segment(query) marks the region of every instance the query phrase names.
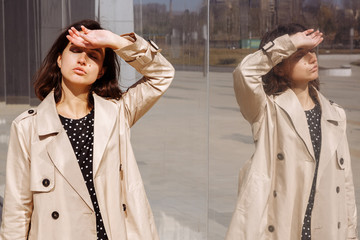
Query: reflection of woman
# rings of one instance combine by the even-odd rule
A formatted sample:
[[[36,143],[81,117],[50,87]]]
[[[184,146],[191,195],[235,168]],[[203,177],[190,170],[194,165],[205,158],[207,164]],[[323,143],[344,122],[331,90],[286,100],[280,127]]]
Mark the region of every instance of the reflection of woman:
[[[63,32],[55,42],[40,69],[35,84],[35,90],[42,102],[36,109],[32,109],[20,115],[12,124],[7,163],[5,199],[0,238],[5,240],[24,239],[142,239],[158,239],[153,218],[133,154],[130,142],[130,127],[155,103],[168,87],[173,78],[174,71],[171,65],[154,46],[133,33],[127,35],[119,36],[107,30],[102,30],[96,21],[85,20],[74,24],[70,29]],[[114,50],[121,57],[145,76],[125,93],[120,92],[117,80],[118,64]]]
[[[291,24],[284,26],[280,26],[263,37],[258,51],[247,56],[234,71],[234,86],[236,95],[242,114],[251,125],[256,148],[255,152],[250,161],[241,169],[238,202],[227,235],[227,239],[279,239],[324,239],[328,240],[357,239],[357,217],[350,157],[347,141],[345,112],[340,106],[328,101],[319,91],[317,58],[313,50],[323,39],[320,31],[307,30],[301,25]]]

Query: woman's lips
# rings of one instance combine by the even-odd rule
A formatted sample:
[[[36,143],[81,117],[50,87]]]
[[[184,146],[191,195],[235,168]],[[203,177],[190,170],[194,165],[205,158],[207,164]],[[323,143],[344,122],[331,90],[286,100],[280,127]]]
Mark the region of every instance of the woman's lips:
[[[83,68],[79,67],[75,68],[73,70],[76,74],[81,75],[85,75],[86,73],[86,72]]]
[[[318,71],[318,65],[313,66],[310,70],[310,72],[314,72]]]

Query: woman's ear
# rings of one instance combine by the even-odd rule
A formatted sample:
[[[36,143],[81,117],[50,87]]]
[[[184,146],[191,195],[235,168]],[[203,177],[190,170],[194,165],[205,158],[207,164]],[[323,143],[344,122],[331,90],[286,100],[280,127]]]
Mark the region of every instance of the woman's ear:
[[[60,69],[61,67],[61,62],[62,56],[63,55],[59,54],[57,60],[57,64]]]

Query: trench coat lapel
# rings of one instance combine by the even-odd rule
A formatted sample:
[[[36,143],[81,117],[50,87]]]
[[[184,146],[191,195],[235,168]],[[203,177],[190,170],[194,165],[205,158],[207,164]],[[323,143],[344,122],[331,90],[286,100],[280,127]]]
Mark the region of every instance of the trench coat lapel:
[[[94,209],[84,180],[74,152],[72,148],[71,144],[58,116],[53,91],[42,101],[37,110],[37,128],[40,139],[42,138],[51,137],[52,139],[47,145],[46,149],[47,149],[50,159],[58,170],[67,181],[80,196],[92,211]]]
[[[274,100],[278,106],[286,112],[290,119],[292,123],[295,130],[306,146],[308,150],[314,161],[315,161],[315,157],[308,126],[306,116],[304,111],[295,93],[290,89],[289,89],[280,95],[276,96]]]
[[[94,99],[95,110],[94,129],[94,153],[93,160],[94,178],[96,177],[102,158],[112,132],[115,125],[117,113],[116,109],[115,104],[111,103],[111,102],[104,99],[93,93]]]
[[[319,179],[324,171],[330,160],[334,154],[345,130],[346,120],[345,122],[345,117],[341,117],[339,113],[335,108],[325,97],[318,93],[320,103],[322,112],[321,128],[322,134],[322,139],[320,157],[319,168],[318,173]],[[319,185],[320,181],[317,182]]]

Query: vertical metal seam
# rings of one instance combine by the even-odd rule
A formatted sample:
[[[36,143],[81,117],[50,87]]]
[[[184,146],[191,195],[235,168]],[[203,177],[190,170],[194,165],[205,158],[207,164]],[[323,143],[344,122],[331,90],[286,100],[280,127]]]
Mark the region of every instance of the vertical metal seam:
[[[209,34],[210,26],[209,28],[210,20],[210,16],[209,18],[210,10],[210,0],[207,0],[207,5],[206,24],[207,22],[206,30],[206,34],[207,38],[205,44],[206,61],[205,63],[206,67],[206,71],[207,91],[206,97],[207,102],[206,106],[207,110],[207,151],[207,171],[208,175],[207,184],[207,201],[206,222],[206,239],[208,239],[209,235],[209,223],[210,191],[210,138],[209,140],[210,134],[210,112],[209,108],[210,104],[209,102],[210,98],[210,89],[209,68],[209,57],[210,53],[209,49],[210,33]]]
[[[26,21],[27,30],[26,28],[27,38],[27,55],[27,70],[28,74],[27,78],[28,94],[28,103],[30,106],[30,87],[31,81],[30,66],[30,60],[31,62],[30,55],[30,25],[29,20],[30,16],[29,7],[29,0],[27,0],[26,4],[27,12],[26,10],[27,17],[26,15],[27,23]]]

